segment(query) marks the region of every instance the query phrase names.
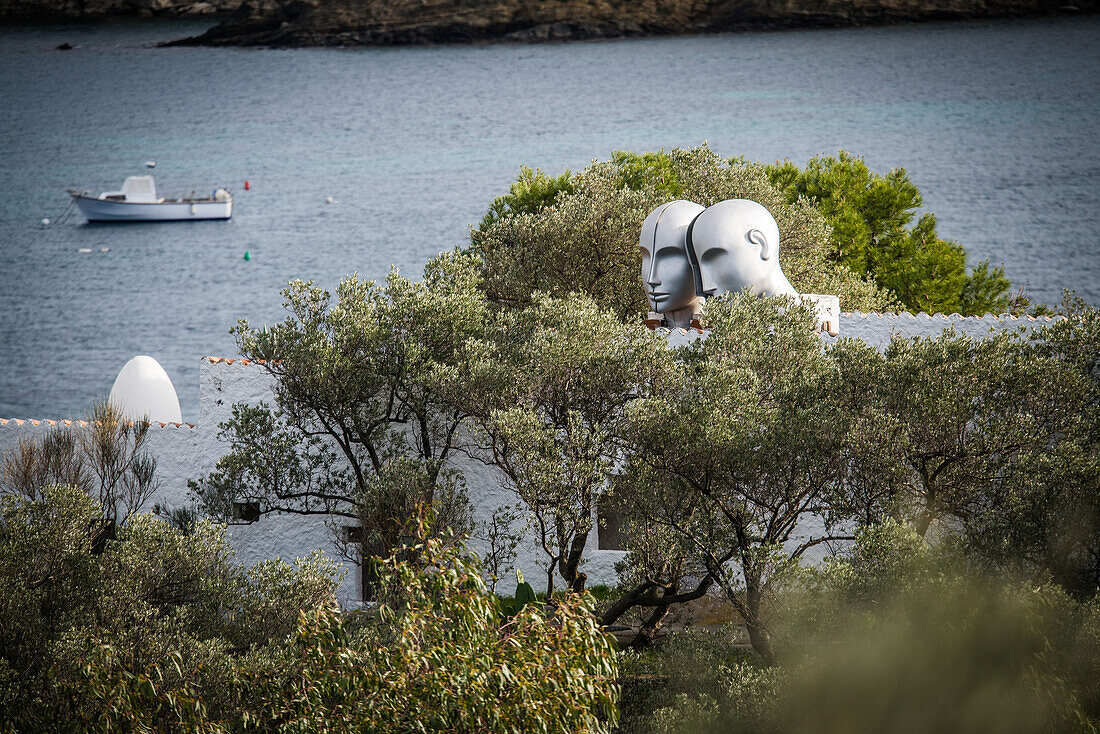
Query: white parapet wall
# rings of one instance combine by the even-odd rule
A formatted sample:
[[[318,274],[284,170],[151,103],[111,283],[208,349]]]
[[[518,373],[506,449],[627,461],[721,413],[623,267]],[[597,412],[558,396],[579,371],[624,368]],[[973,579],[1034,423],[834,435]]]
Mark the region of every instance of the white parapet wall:
[[[209,474],[228,448],[218,437],[220,424],[230,420],[233,404],[273,403],[272,378],[262,365],[238,359],[202,357],[199,372],[199,415],[197,423],[152,423],[147,446],[157,461],[158,490],[145,509],[149,511],[156,502],[171,506],[191,505],[187,481]],[[250,564],[275,557],[291,561],[321,549],[342,563],[347,571],[338,595],[346,606],[359,598],[359,567],[338,555],[335,535],[340,523],[328,524],[322,516],[268,515],[251,524],[230,524],[227,532],[240,562]],[[1026,331],[1048,325],[1053,319],[1006,316],[964,317],[957,315],[842,313],[838,337],[822,334],[823,342],[833,343],[840,338],[858,338],[877,348],[884,349],[893,337],[936,337],[948,328],[977,339],[1002,330]],[[516,504],[516,499],[505,489],[498,471],[466,456],[455,462],[465,477],[475,522],[486,523],[499,506]],[[81,428],[81,421],[0,419],[0,455],[5,454],[23,440],[40,436],[58,424]],[[619,550],[590,550],[583,568],[591,584],[615,584],[615,564],[625,555]],[[537,551],[528,544],[520,549],[516,564],[537,588],[545,584],[545,565]],[[678,329],[664,332],[672,345],[681,345],[706,336],[698,330]],[[508,575],[500,587],[507,592],[514,588],[514,580]],[[597,532],[591,534],[588,547],[595,549]],[[477,551],[484,548],[476,539],[471,544]]]

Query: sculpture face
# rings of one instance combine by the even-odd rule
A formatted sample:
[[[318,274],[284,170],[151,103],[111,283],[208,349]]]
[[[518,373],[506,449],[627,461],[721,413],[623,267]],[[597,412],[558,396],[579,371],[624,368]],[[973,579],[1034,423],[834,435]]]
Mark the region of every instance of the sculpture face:
[[[639,248],[642,256],[641,273],[646,296],[651,308],[656,312],[667,313],[692,305],[696,297],[696,289],[686,244],[687,229],[694,218],[704,210],[703,206],[687,201],[679,200],[663,204],[648,215],[643,224],[639,241]]]
[[[690,229],[689,246],[697,294],[708,297],[749,288],[760,295],[796,295],[782,271],[778,260],[779,232],[777,223],[765,207],[753,201],[742,199],[731,199],[712,205],[696,218]]]

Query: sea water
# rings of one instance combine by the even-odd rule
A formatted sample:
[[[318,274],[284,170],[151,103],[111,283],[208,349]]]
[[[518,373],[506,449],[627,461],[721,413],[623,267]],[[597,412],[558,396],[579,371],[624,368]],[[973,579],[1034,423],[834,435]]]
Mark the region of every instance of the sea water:
[[[1068,18],[713,35],[567,44],[291,50],[154,48],[155,41],[199,33],[204,24],[147,22],[0,29],[0,417],[76,417],[109,391],[115,373],[134,354],[153,355],[176,383],[185,420],[197,420],[197,381],[200,355],[235,355],[228,329],[241,317],[262,325],[282,318],[280,288],[291,278],[308,278],[330,288],[347,272],[380,279],[393,267],[416,277],[429,257],[465,243],[468,229],[525,164],[556,173],[624,149],[647,150],[708,142],[720,154],[763,161],[796,160],[843,149],[863,155],[875,171],[904,166],[938,218],[940,235],[963,243],[973,261],[988,258],[1040,302],[1058,304],[1063,287],[1100,302],[1100,116],[1100,17]],[[156,181],[163,195],[207,194],[220,185],[235,192],[234,217],[228,222],[88,226],[78,214],[63,224],[41,224],[65,210],[67,188],[117,190],[125,176],[143,174],[145,160],[156,160]]]

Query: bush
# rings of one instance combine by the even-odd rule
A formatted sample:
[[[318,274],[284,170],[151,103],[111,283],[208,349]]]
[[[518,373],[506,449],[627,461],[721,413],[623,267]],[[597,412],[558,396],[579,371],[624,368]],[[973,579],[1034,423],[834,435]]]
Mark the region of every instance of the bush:
[[[810,201],[822,213],[831,229],[830,258],[856,273],[871,276],[882,287],[892,292],[909,311],[971,314],[1000,313],[1008,306],[1010,285],[1002,267],[991,267],[988,261],[981,261],[967,275],[967,254],[960,244],[937,237],[935,215],[923,213],[912,228],[907,228],[923,204],[922,196],[904,169],[895,168],[883,176],[870,171],[863,159],[843,151],[837,156],[815,156],[802,171],[788,160],[767,167],[768,178],[784,193],[787,202]]]
[[[799,291],[839,294],[846,309],[878,310],[894,303],[893,297],[870,281],[827,259],[830,249],[829,230],[821,214],[807,201],[788,202],[768,180],[764,166],[739,160],[726,162],[706,146],[645,154],[617,152],[609,162],[598,162],[581,171],[554,178],[524,168],[508,194],[495,200],[479,227],[471,232],[471,250],[482,259],[485,291],[492,302],[509,307],[524,307],[537,291],[560,297],[576,292],[588,296],[623,320],[636,320],[646,311],[637,246],[638,234],[645,216],[660,204],[674,198],[685,198],[706,206],[728,198],[748,198],[763,204],[775,215],[781,234],[780,254],[785,273]]]
[[[782,664],[770,669],[734,657],[728,637],[695,632],[669,636],[667,644],[648,653],[648,659],[629,658],[633,668],[668,676],[666,684],[646,700],[623,709],[629,732],[715,731],[720,732],[1093,732],[1100,709],[1100,600],[1079,601],[1052,584],[1039,586],[984,571],[949,543],[933,548],[906,526],[892,522],[861,530],[851,552],[816,570],[805,571],[801,585],[788,588],[781,597],[773,629]]]
[[[150,515],[135,515],[100,547],[97,541],[103,509],[80,489],[54,486],[31,498],[9,494],[0,498],[0,717],[21,730],[118,730],[129,719],[161,732],[183,728],[188,700],[203,702],[203,719],[212,723],[231,719],[247,693],[233,684],[248,657],[279,643],[293,631],[300,609],[315,608],[334,595],[337,570],[320,554],[299,562],[296,568],[278,560],[247,569],[237,566],[220,527],[202,522],[186,535]],[[148,686],[176,695],[176,702],[148,694]]]
[[[102,511],[82,490],[60,486],[46,489],[35,499],[8,495],[0,499],[0,731],[219,732],[248,730],[350,732],[606,732],[617,719],[614,646],[593,621],[589,595],[569,595],[550,604],[530,603],[506,620],[481,578],[476,564],[454,540],[435,537],[382,565],[381,583],[386,601],[368,613],[344,615],[334,606],[335,567],[319,553],[292,566],[273,560],[246,569],[236,565],[220,527],[203,522],[186,534],[149,515],[134,515],[101,550],[93,546]]]
[[[288,667],[263,668],[251,677],[265,703],[257,719],[277,723],[277,731],[359,732],[367,726],[374,732],[607,732],[616,719],[615,655],[610,639],[594,624],[588,595],[571,594],[555,598],[550,615],[539,604],[528,604],[506,622],[474,563],[461,548],[433,537],[407,552],[414,560],[388,560],[382,565],[381,580],[388,593],[367,621],[345,618],[331,605],[303,614],[293,641],[294,659]]]

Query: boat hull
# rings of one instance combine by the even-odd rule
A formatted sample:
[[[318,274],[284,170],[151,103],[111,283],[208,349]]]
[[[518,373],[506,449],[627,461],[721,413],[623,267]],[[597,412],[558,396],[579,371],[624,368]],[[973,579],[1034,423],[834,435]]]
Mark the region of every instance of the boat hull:
[[[74,195],[77,206],[89,222],[142,222],[165,221],[218,220],[230,219],[232,214],[232,200],[225,201],[171,202],[135,202],[104,200],[81,195]]]

